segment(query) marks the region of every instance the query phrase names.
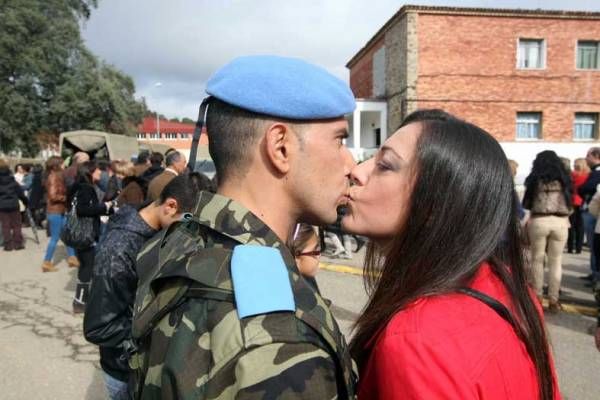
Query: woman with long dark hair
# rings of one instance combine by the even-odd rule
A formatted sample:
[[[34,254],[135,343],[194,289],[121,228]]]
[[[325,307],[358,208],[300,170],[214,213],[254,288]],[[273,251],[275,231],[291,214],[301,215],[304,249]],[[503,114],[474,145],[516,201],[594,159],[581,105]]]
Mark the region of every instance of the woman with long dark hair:
[[[559,301],[559,292],[562,275],[562,253],[568,238],[569,216],[572,211],[572,186],[570,174],[565,165],[555,152],[547,150],[538,153],[533,163],[532,169],[525,181],[525,192],[522,205],[532,213],[527,226],[527,230],[531,246],[532,264],[532,282],[537,295],[541,301],[543,294],[544,272],[544,260],[549,270],[549,283],[548,295],[550,312],[558,312],[561,308]]]
[[[550,400],[560,398],[540,307],[528,286],[517,212],[518,207],[508,162],[499,144],[485,131],[439,110],[422,110],[409,115],[395,134],[389,138],[374,158],[355,167],[347,213],[341,222],[347,231],[370,237],[364,276],[370,300],[356,323],[351,350],[360,367],[359,399],[505,399],[510,398]]]
[[[86,161],[78,167],[75,183],[72,187],[69,197],[69,204],[75,204],[76,212],[79,217],[92,217],[94,234],[97,243],[100,233],[100,216],[105,215],[110,215],[113,211],[113,202],[108,202],[104,203],[99,201],[97,192],[95,188],[96,183],[100,180],[101,172],[94,161]],[[95,250],[95,244],[89,247],[76,249],[76,254],[80,264],[78,271],[78,280],[73,302],[73,310],[76,314],[84,312],[89,290],[93,269]]]

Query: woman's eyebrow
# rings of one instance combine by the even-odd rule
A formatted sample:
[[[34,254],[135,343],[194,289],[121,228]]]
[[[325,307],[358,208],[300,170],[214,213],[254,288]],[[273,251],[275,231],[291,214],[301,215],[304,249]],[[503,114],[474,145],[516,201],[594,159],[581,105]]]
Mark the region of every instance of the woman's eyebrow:
[[[384,152],[390,152],[402,161],[405,161],[403,157],[395,151],[392,147],[385,145],[381,147],[381,151]]]

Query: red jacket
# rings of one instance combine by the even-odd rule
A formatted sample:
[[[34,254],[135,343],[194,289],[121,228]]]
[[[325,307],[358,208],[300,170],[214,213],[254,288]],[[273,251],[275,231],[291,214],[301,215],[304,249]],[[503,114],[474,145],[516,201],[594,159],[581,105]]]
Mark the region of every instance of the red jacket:
[[[520,399],[535,400],[539,398],[535,369],[523,343],[519,340],[511,326],[487,305],[478,300],[463,294],[451,294],[418,300],[406,309],[396,314],[378,338],[359,382],[359,400],[395,399],[410,400],[448,399],[459,400],[481,399],[492,400]],[[508,297],[503,285],[485,263],[480,269],[471,287],[482,292],[508,306]],[[557,393],[554,399],[559,399],[557,378],[554,372]]]
[[[581,206],[583,203],[583,199],[578,193],[579,188],[585,183],[589,175],[588,173],[582,172],[573,171],[571,176],[573,189],[572,193],[572,200],[573,206]]]

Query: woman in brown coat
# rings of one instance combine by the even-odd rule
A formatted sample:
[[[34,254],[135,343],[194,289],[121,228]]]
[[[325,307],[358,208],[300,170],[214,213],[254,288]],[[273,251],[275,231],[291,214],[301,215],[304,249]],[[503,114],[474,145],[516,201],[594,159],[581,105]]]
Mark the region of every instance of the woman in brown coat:
[[[57,156],[50,157],[46,164],[46,177],[45,187],[47,195],[47,205],[46,209],[51,238],[48,244],[42,267],[42,272],[53,272],[57,270],[54,266],[52,262],[53,255],[65,222],[65,212],[67,208],[67,192],[62,170],[63,160]],[[67,252],[68,256],[67,260],[69,267],[79,267],[79,262],[75,254],[75,250],[67,246]]]

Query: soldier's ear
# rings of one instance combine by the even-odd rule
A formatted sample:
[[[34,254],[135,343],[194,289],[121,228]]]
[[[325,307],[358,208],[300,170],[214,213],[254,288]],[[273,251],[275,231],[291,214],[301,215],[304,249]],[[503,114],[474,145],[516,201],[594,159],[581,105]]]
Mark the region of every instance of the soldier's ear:
[[[263,154],[270,165],[278,174],[287,174],[290,167],[290,152],[293,145],[293,141],[297,139],[289,125],[281,122],[275,122],[267,126],[264,137],[263,146]]]

